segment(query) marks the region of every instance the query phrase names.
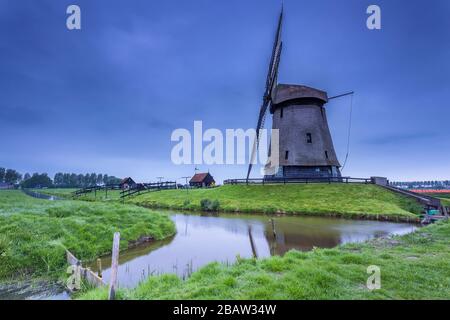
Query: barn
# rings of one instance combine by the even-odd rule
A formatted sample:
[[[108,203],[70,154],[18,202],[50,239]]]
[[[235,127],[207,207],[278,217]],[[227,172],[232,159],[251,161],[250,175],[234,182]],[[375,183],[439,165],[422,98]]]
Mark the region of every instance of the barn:
[[[122,180],[120,183],[120,187],[122,190],[126,190],[135,188],[136,187],[136,183],[131,177],[127,177],[123,179]]]
[[[210,187],[215,185],[215,181],[212,175],[208,172],[209,173],[198,173],[193,176],[189,182],[190,187],[200,187],[198,188],[205,187]]]

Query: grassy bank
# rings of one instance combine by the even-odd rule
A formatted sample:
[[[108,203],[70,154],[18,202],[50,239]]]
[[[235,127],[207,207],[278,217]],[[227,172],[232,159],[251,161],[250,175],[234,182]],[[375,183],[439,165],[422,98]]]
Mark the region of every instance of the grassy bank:
[[[137,206],[98,202],[90,203],[79,201],[50,201],[31,198],[19,191],[0,191],[0,280],[5,280],[27,276],[53,276],[62,271],[65,265],[65,248],[69,250],[82,260],[89,260],[111,252],[112,238],[114,231],[121,231],[121,248],[126,249],[130,241],[138,239],[142,236],[151,236],[156,239],[161,239],[173,234],[175,230],[174,224],[167,215],[154,212]]]
[[[151,208],[163,208],[193,210],[208,210],[210,205],[215,203],[219,211],[253,213],[251,212],[321,215],[326,215],[356,218],[402,220],[416,220],[422,209],[416,201],[374,185],[340,184],[305,184],[301,185],[271,185],[261,186],[227,185],[211,189],[177,190],[168,190],[144,194],[130,198],[127,202]],[[205,199],[210,200],[205,204],[200,203]]]
[[[450,299],[450,269],[447,264],[450,259],[449,239],[450,235],[450,222],[442,222],[421,229],[414,233],[405,236],[374,240],[364,243],[346,245],[332,249],[318,249],[308,252],[290,251],[282,257],[273,257],[261,260],[249,259],[239,260],[232,266],[215,263],[210,264],[194,273],[186,282],[173,275],[167,275],[150,278],[133,290],[120,290],[119,297],[123,299]],[[367,269],[371,264],[381,268],[381,290],[369,291],[366,286],[368,276]],[[98,289],[82,295],[81,299],[106,299],[106,290]]]

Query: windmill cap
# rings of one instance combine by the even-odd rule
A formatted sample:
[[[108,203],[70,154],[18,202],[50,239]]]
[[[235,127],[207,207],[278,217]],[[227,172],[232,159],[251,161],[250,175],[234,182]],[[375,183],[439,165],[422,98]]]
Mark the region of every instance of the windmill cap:
[[[310,100],[317,100],[322,105],[328,102],[328,97],[326,92],[313,88],[301,85],[283,84],[278,84],[275,89],[272,93],[272,113],[275,108],[277,104],[278,105],[288,101],[295,100],[305,99]]]

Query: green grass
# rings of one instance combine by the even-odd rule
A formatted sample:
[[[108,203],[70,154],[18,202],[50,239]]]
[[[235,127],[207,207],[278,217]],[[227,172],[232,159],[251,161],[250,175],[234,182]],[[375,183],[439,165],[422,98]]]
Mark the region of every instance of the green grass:
[[[373,240],[366,243],[350,244],[331,249],[318,249],[308,252],[290,251],[282,257],[277,256],[261,260],[251,259],[238,259],[234,265],[228,266],[217,263],[212,263],[193,273],[189,279],[184,281],[174,275],[167,275],[152,277],[131,290],[120,290],[118,296],[122,299],[450,299],[450,249],[449,245],[450,231],[450,223],[448,221],[426,227],[414,233],[405,236]],[[366,268],[371,265],[379,266],[381,271],[381,289],[372,291],[367,289],[366,284],[368,276]],[[80,299],[105,299],[107,295],[106,289],[97,289],[82,295]]]
[[[30,275],[34,277],[47,276],[52,277],[63,270],[65,265],[65,249],[71,250],[81,260],[90,260],[102,255],[107,254],[111,251],[113,232],[121,231],[121,249],[126,249],[130,241],[138,239],[142,236],[151,236],[157,239],[162,239],[175,233],[175,227],[168,215],[155,212],[136,206],[117,203],[96,202],[92,203],[66,200],[62,201],[52,201],[36,199],[28,196],[19,191],[0,191],[0,280],[10,280]]]
[[[219,211],[252,213],[256,212],[263,213],[276,213],[338,216],[352,218],[403,220],[416,220],[423,209],[418,203],[410,198],[390,191],[374,185],[338,184],[304,184],[302,185],[271,185],[261,186],[227,185],[211,189],[177,190],[168,190],[144,194],[130,198],[127,202],[151,208],[162,208],[196,210],[202,210],[201,201],[205,199],[219,202]]]

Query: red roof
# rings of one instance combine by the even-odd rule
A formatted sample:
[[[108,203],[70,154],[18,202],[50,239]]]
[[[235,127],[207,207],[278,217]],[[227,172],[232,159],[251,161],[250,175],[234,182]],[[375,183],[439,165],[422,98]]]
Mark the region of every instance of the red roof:
[[[204,181],[205,179],[209,174],[210,173],[199,173],[195,174],[191,179],[190,182],[195,183],[200,183]]]
[[[131,183],[135,183],[133,179],[131,177],[127,177],[123,179],[122,180],[120,184],[123,185],[121,184]]]

